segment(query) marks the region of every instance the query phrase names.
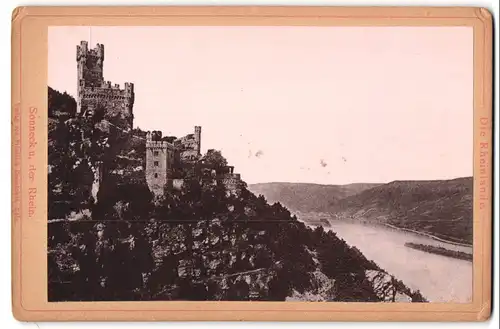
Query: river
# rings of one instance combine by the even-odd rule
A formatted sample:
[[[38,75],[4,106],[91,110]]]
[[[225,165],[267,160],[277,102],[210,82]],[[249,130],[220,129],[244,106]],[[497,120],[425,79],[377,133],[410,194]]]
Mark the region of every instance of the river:
[[[383,226],[376,226],[337,220],[330,220],[331,227],[325,229],[333,231],[350,245],[358,248],[368,259],[373,261],[413,290],[419,290],[425,298],[431,302],[445,302],[470,303],[472,299],[473,269],[472,262],[428,253],[403,246],[407,242],[411,242],[444,247],[449,249],[472,253],[472,247],[458,246],[434,240],[428,237]]]

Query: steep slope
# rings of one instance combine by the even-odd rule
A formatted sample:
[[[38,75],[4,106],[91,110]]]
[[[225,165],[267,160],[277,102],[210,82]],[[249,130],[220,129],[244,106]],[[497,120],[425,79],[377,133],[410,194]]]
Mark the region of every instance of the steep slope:
[[[366,190],[358,194],[347,197],[341,200],[331,208],[331,212],[338,218],[380,222],[390,224],[399,227],[429,233],[436,236],[458,242],[472,243],[472,190],[473,182],[472,177],[467,177],[448,180],[426,181],[396,181]]]
[[[364,190],[378,186],[379,184],[374,184],[362,183],[343,185],[326,185],[302,183],[293,183],[273,182],[269,183],[249,184],[248,189],[256,195],[262,195],[272,203],[279,202],[289,209],[293,211],[305,213],[310,212],[327,212],[341,199],[361,192]]]

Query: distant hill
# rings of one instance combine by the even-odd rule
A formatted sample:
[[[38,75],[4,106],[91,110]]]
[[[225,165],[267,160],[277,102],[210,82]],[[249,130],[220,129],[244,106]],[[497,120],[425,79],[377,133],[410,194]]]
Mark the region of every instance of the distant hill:
[[[472,243],[472,196],[473,182],[472,177],[467,177],[448,180],[422,181],[396,181],[365,190],[355,195],[349,196],[341,200],[330,209],[338,218],[346,218],[387,223],[395,226],[429,233],[442,238],[463,242]]]
[[[274,182],[270,183],[249,184],[248,189],[256,195],[263,195],[270,203],[279,202],[292,211],[309,212],[328,212],[340,200],[349,196],[354,195],[370,188],[376,187],[381,184],[367,184],[363,183],[344,185],[327,185],[303,183],[293,183]]]
[[[448,180],[420,181],[396,181],[385,184],[324,185],[295,183],[266,183],[250,185],[249,189],[256,194],[261,194],[271,202],[280,202],[292,211],[305,214],[318,212],[323,213],[328,213],[340,219],[349,219],[389,224],[402,228],[410,229],[428,233],[449,240],[466,243],[472,243],[472,177],[467,177]]]

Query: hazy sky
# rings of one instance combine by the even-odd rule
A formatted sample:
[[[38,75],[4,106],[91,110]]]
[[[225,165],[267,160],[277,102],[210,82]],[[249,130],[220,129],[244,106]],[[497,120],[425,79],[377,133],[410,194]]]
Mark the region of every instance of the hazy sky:
[[[48,85],[75,96],[77,83],[76,46],[82,40],[90,40],[91,46],[100,43],[105,45],[104,78],[114,83],[134,82],[135,86],[134,125],[146,130],[162,130],[165,135],[183,136],[193,131],[195,125],[202,125],[202,150],[218,148],[248,183],[282,181],[340,184],[359,182],[387,182],[396,180],[445,179],[472,175],[473,101],[473,37],[471,28],[461,27],[161,27],[53,27],[49,29],[49,64]]]

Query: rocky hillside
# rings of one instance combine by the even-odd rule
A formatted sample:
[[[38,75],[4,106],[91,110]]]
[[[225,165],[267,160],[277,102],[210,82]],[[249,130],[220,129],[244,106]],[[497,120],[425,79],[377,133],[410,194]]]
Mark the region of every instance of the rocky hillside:
[[[442,238],[459,242],[472,243],[472,193],[473,183],[472,176],[450,180],[424,181],[397,181],[375,187],[345,198],[339,201],[330,211],[339,218],[372,221],[391,224],[398,227],[429,233]]]
[[[258,195],[263,195],[271,202],[279,202],[291,210],[305,213],[310,212],[329,212],[332,207],[340,200],[346,197],[357,194],[364,190],[380,185],[381,184],[368,184],[362,183],[358,184],[338,185],[326,185],[303,183],[293,183],[274,182],[270,183],[252,184],[248,186],[249,190]]]
[[[418,292],[411,291],[402,283],[362,255],[360,251],[349,246],[332,232],[326,232],[320,227],[314,230],[309,229],[279,203],[270,204],[265,198],[251,193],[243,182],[239,194],[228,193],[224,185],[213,181],[210,171],[196,165],[187,173],[184,185],[180,191],[167,193],[164,198],[153,198],[146,184],[142,168],[144,153],[141,130],[125,131],[117,128],[120,122],[108,122],[95,115],[89,118],[74,117],[61,105],[48,104],[55,109],[50,115],[48,197],[50,206],[48,214],[48,297],[50,301],[122,301],[145,300],[273,300],[350,301],[396,301],[419,302],[426,301]],[[104,173],[99,181],[96,176],[98,166],[102,166]]]

